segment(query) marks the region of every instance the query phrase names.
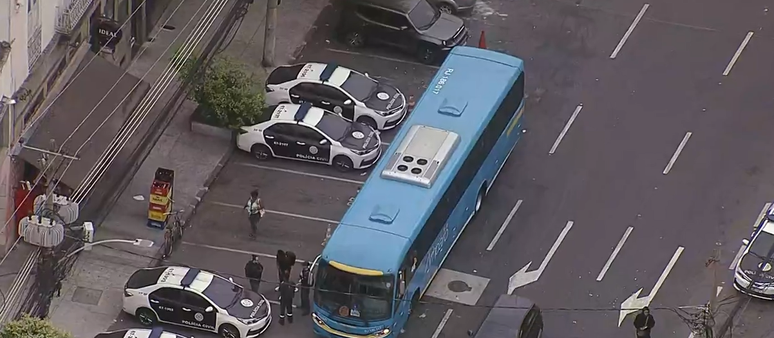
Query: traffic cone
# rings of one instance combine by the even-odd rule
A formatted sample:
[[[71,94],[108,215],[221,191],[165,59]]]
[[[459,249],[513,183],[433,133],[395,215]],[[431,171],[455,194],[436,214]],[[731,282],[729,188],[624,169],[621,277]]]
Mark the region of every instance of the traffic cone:
[[[486,32],[482,30],[479,41],[478,46],[478,48],[485,49],[487,49],[485,33]]]

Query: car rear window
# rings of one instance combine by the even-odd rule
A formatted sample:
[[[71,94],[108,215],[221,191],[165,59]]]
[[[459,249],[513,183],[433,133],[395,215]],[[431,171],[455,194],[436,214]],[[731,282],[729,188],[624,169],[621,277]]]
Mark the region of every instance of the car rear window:
[[[155,268],[141,269],[136,271],[128,280],[126,284],[126,288],[134,289],[146,287],[157,283],[158,280],[161,275],[168,267],[161,267]]]

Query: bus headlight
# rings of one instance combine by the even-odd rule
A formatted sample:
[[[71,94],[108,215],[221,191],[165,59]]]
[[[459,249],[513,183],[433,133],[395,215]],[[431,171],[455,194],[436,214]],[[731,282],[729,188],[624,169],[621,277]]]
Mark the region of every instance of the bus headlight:
[[[392,331],[388,328],[386,328],[373,334],[371,335],[374,337],[379,338],[388,336],[391,332]]]

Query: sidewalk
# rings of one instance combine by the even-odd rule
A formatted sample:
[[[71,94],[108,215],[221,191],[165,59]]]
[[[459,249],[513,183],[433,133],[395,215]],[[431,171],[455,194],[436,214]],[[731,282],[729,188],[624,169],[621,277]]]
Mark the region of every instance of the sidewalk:
[[[175,170],[175,209],[185,209],[189,215],[196,206],[233,148],[230,142],[195,134],[190,131],[189,117],[197,105],[187,102],[182,105],[174,119],[153,149],[96,234],[96,240],[121,238],[126,239],[140,238],[153,240],[158,245],[146,249],[120,244],[97,246],[91,251],[81,254],[70,276],[63,282],[61,296],[53,299],[49,319],[58,327],[70,332],[76,337],[89,338],[113,325],[121,311],[123,284],[136,269],[155,264],[159,245],[163,240],[163,231],[146,227],[149,188],[157,168],[162,167]],[[277,31],[276,64],[292,63],[320,11],[328,4],[324,1],[284,0],[279,9]],[[261,66],[265,16],[265,3],[256,1],[250,8],[234,38],[223,53],[247,63],[255,74],[262,78],[266,72]],[[135,76],[145,73],[173,40],[178,31],[162,31],[130,70]],[[167,24],[181,29],[194,14],[203,0],[186,0]],[[145,80],[149,82],[158,77],[176,48],[172,47]],[[164,22],[179,4],[179,0],[170,5],[160,23]],[[144,201],[135,201],[134,195],[144,195]],[[176,44],[181,44],[189,33],[185,32]],[[200,50],[210,38],[205,38],[199,45]]]

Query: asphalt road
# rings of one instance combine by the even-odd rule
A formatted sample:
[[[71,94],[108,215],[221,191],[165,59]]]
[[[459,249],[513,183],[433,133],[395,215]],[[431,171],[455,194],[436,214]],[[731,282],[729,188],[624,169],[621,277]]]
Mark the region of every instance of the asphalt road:
[[[732,3],[718,1],[652,1],[634,26],[644,3],[615,1],[573,1],[515,2],[502,0],[480,5],[468,20],[475,45],[479,32],[485,29],[488,47],[526,59],[528,92],[525,135],[490,192],[482,214],[467,228],[443,268],[489,279],[475,307],[426,296],[402,336],[420,338],[459,337],[476,330],[497,296],[507,291],[509,276],[531,262],[530,270],[536,270],[569,221],[574,222],[537,281],[514,291],[533,300],[544,310],[545,338],[618,337],[632,334],[631,316],[618,328],[618,319],[622,302],[642,287],[641,297],[648,296],[662,275],[663,283],[650,304],[658,323],[653,336],[688,337],[689,329],[674,313],[674,307],[706,303],[713,287],[705,263],[715,248],[721,248],[721,278],[730,281],[729,263],[774,186],[764,179],[774,174],[768,137],[774,118],[769,112],[774,102],[770,89],[774,66],[774,26],[763,1]],[[343,175],[323,166],[283,161],[255,162],[248,154],[236,153],[216,181],[172,261],[240,277],[250,252],[262,255],[266,279],[276,279],[272,254],[278,249],[295,251],[300,259],[312,260],[320,253],[327,230],[333,230],[367,171]],[[336,62],[397,84],[406,94],[419,98],[436,69],[414,63],[411,59],[382,50],[347,50],[330,34],[331,13],[326,10],[302,55],[302,61]],[[259,239],[248,240],[248,223],[241,208],[250,190],[259,188],[270,212],[261,223]],[[312,337],[310,321],[302,319],[288,329],[274,323],[266,336]],[[519,200],[520,207],[493,246],[493,239]],[[625,232],[630,232],[603,275],[599,276]],[[750,30],[754,33],[731,67],[730,62]],[[386,132],[382,141],[390,142],[394,132]],[[130,318],[115,325],[137,325]],[[273,290],[267,283],[263,290],[272,298]]]

